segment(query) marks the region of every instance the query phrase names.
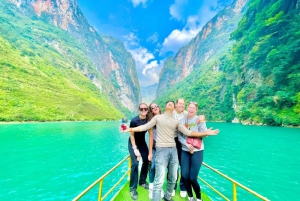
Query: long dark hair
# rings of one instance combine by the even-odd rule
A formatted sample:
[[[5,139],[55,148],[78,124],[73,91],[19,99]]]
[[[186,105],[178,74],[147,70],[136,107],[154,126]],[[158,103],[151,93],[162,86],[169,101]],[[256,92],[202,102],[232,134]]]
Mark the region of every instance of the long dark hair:
[[[158,106],[159,110],[159,114],[161,114],[161,110],[158,104],[157,104],[153,102],[153,103],[150,104],[148,108],[148,112],[149,111],[147,115],[148,115],[148,122],[151,121],[152,118],[154,117],[154,113],[152,111],[151,105],[154,104]]]

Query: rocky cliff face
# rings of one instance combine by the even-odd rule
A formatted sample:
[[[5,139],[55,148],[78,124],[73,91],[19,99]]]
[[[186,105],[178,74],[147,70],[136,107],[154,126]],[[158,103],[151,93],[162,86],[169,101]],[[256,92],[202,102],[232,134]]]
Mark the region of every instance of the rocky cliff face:
[[[156,82],[156,84],[145,87],[141,87],[141,94],[143,98],[142,97],[142,102],[144,103],[151,104],[156,97],[155,98],[156,92],[156,90],[158,85]]]
[[[234,2],[232,9],[223,10],[210,22],[206,26],[190,44],[180,50],[177,55],[166,62],[162,75],[168,80],[167,74],[175,81],[183,78],[189,67],[195,63],[190,74],[183,80],[159,91],[166,90],[155,101],[161,104],[168,100],[180,97],[198,102],[199,113],[204,113],[208,119],[214,121],[241,122],[245,124],[287,126],[299,126],[300,115],[300,80],[297,76],[300,68],[300,39],[297,34],[300,27],[299,0],[282,1],[272,0],[268,1],[250,0],[243,12],[243,6],[245,2],[239,1]],[[237,25],[236,19],[240,19],[238,11],[242,11],[243,16],[234,32],[226,32]],[[231,43],[225,40],[230,36]],[[234,16],[227,20],[230,13]],[[209,46],[205,45],[210,37]],[[202,64],[196,65],[203,60]],[[177,77],[172,77],[174,73]],[[198,53],[193,56],[194,52]]]
[[[37,18],[52,24],[60,28],[69,32],[71,36],[75,38],[83,47],[87,55],[96,67],[95,71],[85,67],[84,64],[74,64],[74,68],[78,69],[96,85],[102,92],[108,96],[111,101],[116,104],[118,99],[122,105],[132,111],[136,109],[138,103],[141,99],[134,59],[133,61],[131,54],[127,52],[123,44],[120,40],[110,37],[100,35],[90,26],[87,20],[79,8],[77,0],[9,0],[19,7],[21,12],[22,11],[28,15],[35,15]],[[99,74],[104,77],[106,81],[102,81],[99,78]],[[56,41],[48,41],[49,44],[56,44]]]
[[[211,20],[205,25],[195,38],[192,39],[190,43],[179,50],[177,54],[173,57],[169,58],[166,62],[161,72],[158,86],[157,91],[157,97],[163,94],[171,86],[183,80],[196,68],[212,57],[221,52],[225,46],[229,43],[230,33],[236,29],[239,21],[243,14],[243,10],[248,0],[235,0],[232,5],[225,8],[220,12]]]

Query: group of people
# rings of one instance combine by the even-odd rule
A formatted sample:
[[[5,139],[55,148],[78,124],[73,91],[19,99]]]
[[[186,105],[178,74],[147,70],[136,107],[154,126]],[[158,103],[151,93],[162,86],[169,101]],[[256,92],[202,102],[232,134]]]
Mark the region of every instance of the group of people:
[[[184,110],[185,106],[185,99],[179,99],[175,102],[171,101],[166,102],[165,111],[162,115],[161,110],[157,104],[151,103],[149,106],[143,102],[139,106],[139,115],[133,118],[130,123],[130,127],[121,132],[130,132],[128,144],[128,148],[132,162],[130,184],[130,193],[132,200],[138,199],[137,184],[142,187],[149,190],[149,198],[153,201],[158,201],[162,198],[166,201],[172,201],[172,196],[174,196],[177,185],[177,180],[179,176],[179,164],[181,168],[180,191],[180,196],[184,198],[188,194],[188,200],[201,201],[201,190],[197,178],[203,159],[204,144],[197,148],[187,142],[188,137],[199,138],[203,138],[209,135],[217,135],[219,130],[206,129],[205,117],[203,115],[197,116],[198,104],[195,102],[189,102],[187,111]],[[162,189],[164,181],[166,170],[168,170],[167,175],[167,182],[165,194]],[[138,168],[140,157],[143,161],[139,179],[138,178]],[[145,137],[147,130],[149,134],[149,150],[148,148]],[[148,170],[150,164],[149,179],[149,185],[146,181]],[[193,198],[192,188],[194,191],[197,198]]]

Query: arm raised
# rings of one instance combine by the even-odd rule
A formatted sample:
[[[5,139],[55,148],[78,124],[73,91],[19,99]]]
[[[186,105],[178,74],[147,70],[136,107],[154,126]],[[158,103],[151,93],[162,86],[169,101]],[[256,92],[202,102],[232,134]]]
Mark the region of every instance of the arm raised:
[[[128,128],[124,130],[120,131],[123,132],[137,132],[146,131],[151,129],[156,125],[157,121],[156,119],[158,118],[156,117],[160,115],[155,115],[157,116],[153,117],[151,121],[146,124],[136,127]]]
[[[196,137],[203,137],[216,135],[220,132],[219,131],[218,129],[212,130],[212,128],[210,128],[203,132],[199,132],[193,131],[191,132],[191,136]]]
[[[209,135],[216,135],[220,132],[219,131],[218,129],[212,130],[212,128],[208,129],[205,131],[201,132],[191,131],[189,130],[181,124],[179,122],[178,126],[178,130],[183,134],[187,136],[198,137],[205,137]]]

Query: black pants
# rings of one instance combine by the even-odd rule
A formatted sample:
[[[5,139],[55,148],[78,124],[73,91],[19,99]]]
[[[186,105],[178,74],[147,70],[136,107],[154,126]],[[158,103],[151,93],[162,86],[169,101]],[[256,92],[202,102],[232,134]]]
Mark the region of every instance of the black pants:
[[[130,139],[129,138],[128,147],[128,148],[132,162],[130,180],[130,191],[135,190],[137,189],[138,175],[138,169],[139,161],[137,161],[137,158],[134,153]],[[146,181],[148,170],[148,156],[149,152],[146,142],[145,144],[137,145],[138,148],[142,158],[143,162],[140,174],[139,184],[143,184],[147,182]]]
[[[182,163],[181,169],[182,177],[187,193],[189,197],[193,197],[192,189],[192,187],[196,195],[197,199],[201,199],[201,189],[197,179],[203,159],[203,150],[201,151],[196,151],[192,154],[189,153],[191,152],[183,151],[182,150],[181,157],[181,165]]]
[[[182,146],[178,139],[178,137],[177,137],[173,139],[175,139],[175,140],[177,151],[179,164],[181,168],[181,158]],[[180,179],[180,190],[182,191],[186,191],[186,189],[182,179],[182,176]],[[176,183],[174,189],[178,188],[177,187],[177,184],[179,176],[179,169],[178,171]]]

